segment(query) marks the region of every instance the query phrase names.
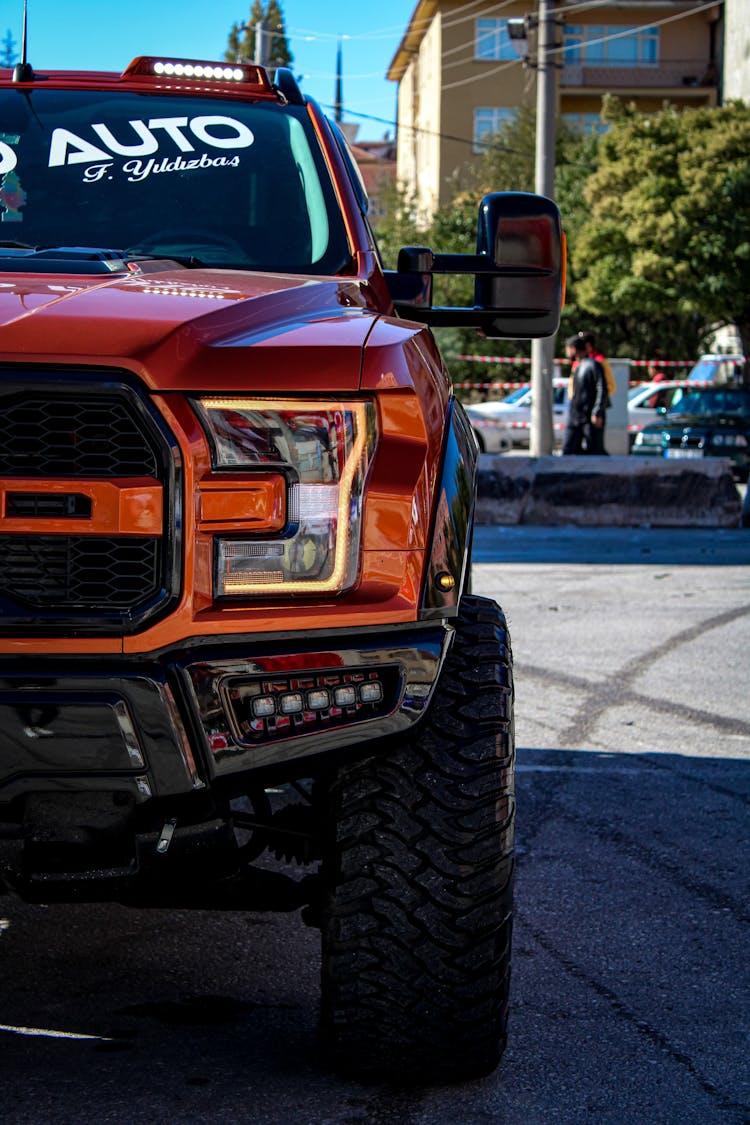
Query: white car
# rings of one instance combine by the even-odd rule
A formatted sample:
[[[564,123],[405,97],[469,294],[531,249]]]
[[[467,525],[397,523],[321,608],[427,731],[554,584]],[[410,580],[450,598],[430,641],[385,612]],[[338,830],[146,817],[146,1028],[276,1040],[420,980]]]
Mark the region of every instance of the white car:
[[[637,432],[660,419],[660,412],[678,401],[690,388],[685,381],[663,381],[647,383],[631,388],[628,395],[628,425],[631,448]]]
[[[511,448],[528,447],[530,435],[531,409],[531,385],[525,385],[513,391],[505,399],[469,405],[466,410],[481,451],[491,453],[502,453]],[[554,444],[561,447],[568,413],[567,379],[556,377],[553,381],[553,412]]]
[[[509,426],[503,421],[496,418],[494,412],[486,412],[486,407],[499,405],[499,403],[488,403],[476,404],[465,407],[480,453],[501,454],[511,451],[514,447],[514,435]]]

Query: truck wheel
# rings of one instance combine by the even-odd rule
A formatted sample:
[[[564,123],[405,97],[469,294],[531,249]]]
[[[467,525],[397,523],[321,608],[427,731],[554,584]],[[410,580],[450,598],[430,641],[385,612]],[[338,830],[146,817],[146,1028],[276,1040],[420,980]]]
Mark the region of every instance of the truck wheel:
[[[512,658],[505,618],[496,603],[468,594],[462,598],[455,639],[428,712],[407,745],[390,754],[354,762],[341,768],[330,786],[327,818],[331,830],[323,866],[325,891],[322,925],[322,1032],[327,1053],[336,1068],[360,1079],[443,1083],[485,1076],[498,1064],[506,1039],[512,917],[514,766]]]

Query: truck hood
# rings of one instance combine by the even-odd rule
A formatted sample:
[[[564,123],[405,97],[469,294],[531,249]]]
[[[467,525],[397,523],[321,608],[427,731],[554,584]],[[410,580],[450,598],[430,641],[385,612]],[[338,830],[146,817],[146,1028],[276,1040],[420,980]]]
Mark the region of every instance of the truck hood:
[[[156,262],[148,272],[107,277],[5,274],[0,277],[0,363],[119,367],[137,373],[151,389],[159,391],[252,390],[355,391],[359,386],[363,346],[378,314],[372,305],[367,284],[357,279],[260,274],[225,270],[191,270]]]

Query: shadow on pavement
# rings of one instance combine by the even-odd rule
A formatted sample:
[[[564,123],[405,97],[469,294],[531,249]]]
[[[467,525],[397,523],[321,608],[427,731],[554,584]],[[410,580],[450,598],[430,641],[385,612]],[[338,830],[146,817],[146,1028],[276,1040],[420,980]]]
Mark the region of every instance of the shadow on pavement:
[[[541,563],[633,565],[739,566],[750,564],[750,529],[605,528],[502,525],[498,526],[475,525],[474,532],[472,563]]]

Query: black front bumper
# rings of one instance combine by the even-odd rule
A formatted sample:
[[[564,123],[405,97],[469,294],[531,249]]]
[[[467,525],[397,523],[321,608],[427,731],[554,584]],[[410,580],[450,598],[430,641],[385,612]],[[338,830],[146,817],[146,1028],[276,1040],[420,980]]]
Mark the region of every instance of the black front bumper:
[[[212,790],[240,792],[246,775],[289,771],[290,763],[325,754],[336,754],[404,732],[418,720],[427,706],[453,634],[448,623],[434,622],[343,635],[334,631],[309,634],[303,639],[285,636],[205,638],[143,658],[16,657],[0,659],[0,812],[27,795],[43,792],[112,792],[140,806]],[[371,705],[337,709],[339,713],[310,714],[253,727],[247,720],[248,692],[295,690],[301,685],[358,682],[368,677],[383,683],[382,698]]]

